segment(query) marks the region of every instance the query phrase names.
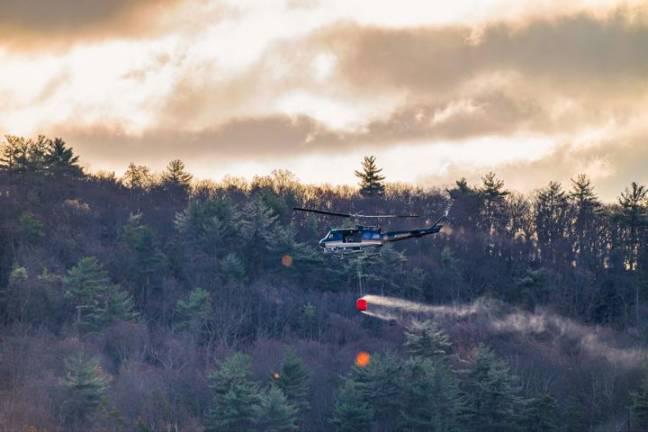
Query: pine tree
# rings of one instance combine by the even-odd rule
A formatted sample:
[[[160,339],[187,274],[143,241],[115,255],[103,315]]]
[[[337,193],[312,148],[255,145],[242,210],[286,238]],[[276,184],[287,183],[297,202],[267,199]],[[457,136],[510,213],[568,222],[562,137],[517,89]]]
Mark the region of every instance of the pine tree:
[[[197,288],[191,291],[187,300],[179,300],[176,306],[176,315],[177,313],[176,325],[179,330],[185,330],[190,332],[195,335],[198,335],[203,326],[211,319],[213,312],[210,295],[205,289]]]
[[[574,234],[574,240],[572,248],[577,260],[577,264],[586,266],[586,268],[592,268],[596,263],[598,232],[600,228],[598,224],[602,206],[596,195],[589,179],[586,175],[582,174],[575,179],[572,179],[572,190],[569,195],[576,212],[573,226]]]
[[[480,345],[478,354],[474,365],[468,374],[464,387],[464,392],[466,396],[466,414],[468,426],[474,430],[479,430],[485,432],[494,432],[517,431],[517,414],[521,409],[521,401],[515,379],[505,362],[499,359],[490,348]]]
[[[146,312],[150,312],[149,304],[155,299],[160,298],[162,281],[166,268],[166,257],[160,250],[155,232],[147,225],[142,222],[142,214],[130,214],[128,222],[123,228],[120,239],[125,247],[125,252],[122,257],[124,261],[124,267],[128,274],[128,278],[136,288],[135,293],[135,299],[139,307]]]
[[[384,183],[385,177],[381,175],[382,169],[379,169],[376,165],[376,160],[374,156],[365,156],[362,165],[362,171],[355,170],[355,174],[360,180],[360,192],[363,197],[381,197],[384,195],[385,189]]]
[[[540,251],[542,262],[554,265],[571,261],[570,255],[571,251],[568,244],[568,240],[570,225],[570,209],[567,195],[559,183],[554,182],[550,182],[546,188],[540,190],[535,198],[534,209],[535,229],[538,239],[538,247]]]
[[[85,257],[69,270],[64,278],[65,297],[69,300],[76,310],[76,322],[81,331],[97,331],[108,325],[115,320],[132,320],[136,318],[136,314],[133,310],[133,303],[131,297],[111,282],[107,272],[95,257]]]
[[[409,359],[405,366],[402,383],[402,391],[399,430],[430,432],[459,432],[462,408],[462,399],[457,380],[447,366],[441,362],[420,357]]]
[[[228,244],[238,235],[237,225],[242,217],[234,204],[225,198],[201,200],[192,200],[184,210],[176,215],[175,222],[176,228],[182,236],[183,242],[188,246],[195,248],[208,255],[224,255],[232,249]]]
[[[297,409],[288,400],[280,388],[271,385],[270,388],[261,396],[259,404],[255,408],[256,430],[266,432],[286,432],[298,430],[297,421]]]
[[[162,181],[164,185],[171,186],[169,185],[181,187],[186,190],[190,187],[193,176],[187,172],[184,163],[180,160],[173,160],[168,163],[165,171],[162,175]]]
[[[618,200],[621,207],[621,221],[628,231],[626,236],[625,247],[626,262],[629,268],[633,270],[637,267],[639,256],[639,249],[641,246],[641,230],[648,228],[648,205],[647,207],[648,189],[633,182],[630,189],[626,188]]]
[[[648,375],[642,381],[639,390],[631,394],[632,403],[631,408],[634,422],[633,426],[638,430],[648,430]]]
[[[548,393],[528,399],[524,404],[524,408],[522,412],[521,428],[526,432],[555,432],[560,430],[558,405],[556,399]]]
[[[108,380],[102,372],[97,360],[87,357],[81,353],[70,357],[65,360],[65,377],[62,381],[62,385],[64,390],[64,400],[62,406],[63,414],[67,424],[74,429],[82,425],[86,422],[92,419],[104,399],[108,385]]]
[[[209,375],[209,386],[213,395],[213,401],[208,414],[206,432],[221,432],[238,431],[243,432],[255,430],[255,417],[260,401],[260,393],[256,384],[251,380],[250,363],[250,357],[240,353],[235,353],[225,359],[219,369]]]
[[[25,306],[29,303],[29,295],[27,287],[29,276],[27,269],[25,267],[14,264],[14,265],[9,275],[7,289],[0,289],[0,312],[2,312],[0,322],[7,323],[23,320],[23,315],[25,310]]]
[[[40,135],[34,140],[28,140],[29,145],[28,164],[28,171],[35,173],[43,173],[47,171],[47,162],[46,162],[48,151],[51,141],[47,137]]]
[[[492,235],[496,232],[500,232],[503,228],[505,223],[504,218],[504,206],[506,197],[511,193],[504,189],[504,182],[496,177],[496,173],[490,172],[482,178],[482,186],[479,192],[482,197],[482,225],[486,232]]]
[[[648,191],[645,187],[632,182],[630,190],[626,188],[619,198],[619,203],[621,207],[620,216],[621,224],[624,228],[622,232],[624,237],[621,242],[624,252],[624,260],[625,267],[633,271],[645,270],[641,268],[642,262],[641,258],[645,253],[648,248],[645,243],[648,238]],[[640,323],[640,293],[642,285],[641,281],[636,281],[634,285],[635,318],[636,324]]]
[[[79,157],[74,154],[72,148],[68,147],[63,139],[59,138],[55,138],[54,140],[47,140],[47,145],[44,157],[44,161],[47,172],[57,176],[81,176],[83,173],[82,169],[78,166]]]
[[[341,432],[355,432],[370,431],[373,419],[373,410],[371,406],[365,398],[360,384],[349,376],[344,382],[337,394],[332,423],[335,425],[335,430]]]
[[[5,137],[5,142],[2,148],[2,155],[0,158],[0,168],[4,169],[12,173],[25,173],[29,168],[30,162],[30,154],[32,142],[22,137],[9,135]]]
[[[473,230],[477,224],[481,209],[483,196],[478,189],[471,186],[465,178],[456,181],[454,188],[448,190],[450,197],[455,201],[452,210],[452,214],[453,226],[462,227],[465,229]]]
[[[246,275],[245,265],[239,256],[235,253],[228,253],[220,262],[220,268],[226,280],[231,281],[240,282],[244,280]]]
[[[272,267],[279,268],[277,265],[281,256],[275,249],[276,244],[280,242],[283,235],[283,229],[278,222],[278,216],[258,197],[251,200],[244,208],[242,213],[243,217],[240,223],[240,231],[243,242],[243,250],[241,256],[246,257],[246,267],[251,276],[255,276],[263,267],[270,268]]]
[[[434,322],[429,320],[423,321],[415,321],[406,329],[405,334],[406,337],[405,346],[409,354],[414,357],[419,357],[431,359],[440,358],[444,358],[450,351],[452,345],[447,334]]]
[[[398,412],[401,407],[401,400],[400,402],[403,365],[401,359],[390,353],[385,354],[377,354],[373,356],[369,365],[365,367],[353,367],[350,377],[358,383],[362,392],[365,401],[370,404],[374,411],[375,421],[387,428],[396,426],[397,417],[393,414]]]
[[[19,217],[18,224],[18,233],[23,241],[28,244],[31,243],[35,243],[42,239],[45,235],[44,224],[35,216],[31,213],[25,212]]]
[[[289,402],[298,409],[298,412],[302,417],[310,407],[309,400],[309,374],[301,358],[299,357],[291,350],[284,357],[282,366],[280,370],[280,375],[277,381],[277,385],[283,392]]]

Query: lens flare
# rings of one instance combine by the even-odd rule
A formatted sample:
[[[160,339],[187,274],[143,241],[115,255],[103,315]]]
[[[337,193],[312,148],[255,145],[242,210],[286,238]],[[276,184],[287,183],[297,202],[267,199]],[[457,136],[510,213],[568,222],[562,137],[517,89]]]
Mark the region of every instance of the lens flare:
[[[369,353],[362,351],[357,354],[355,360],[355,365],[358,367],[363,368],[369,365],[371,360],[371,356]]]
[[[284,255],[281,259],[281,263],[284,267],[289,268],[291,267],[293,263],[293,259],[292,256],[288,255]]]

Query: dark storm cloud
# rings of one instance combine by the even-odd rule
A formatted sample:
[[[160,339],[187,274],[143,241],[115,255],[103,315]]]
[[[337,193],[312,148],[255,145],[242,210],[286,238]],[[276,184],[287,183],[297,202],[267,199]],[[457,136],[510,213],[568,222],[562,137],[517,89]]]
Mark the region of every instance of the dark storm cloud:
[[[150,32],[158,15],[166,9],[178,4],[180,0],[49,0],[1,0],[0,5],[0,46],[7,46],[11,48],[36,48],[56,43],[64,44],[83,39],[114,36],[126,36],[146,34]]]

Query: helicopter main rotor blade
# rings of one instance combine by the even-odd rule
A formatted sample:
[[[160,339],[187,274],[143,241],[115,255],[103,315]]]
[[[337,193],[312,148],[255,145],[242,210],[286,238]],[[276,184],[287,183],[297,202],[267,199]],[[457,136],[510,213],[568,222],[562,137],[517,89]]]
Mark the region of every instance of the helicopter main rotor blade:
[[[417,218],[420,216],[416,215],[370,215],[354,214],[351,216],[358,218]]]
[[[371,215],[355,214],[332,212],[316,209],[302,208],[298,207],[294,207],[293,210],[297,211],[308,212],[327,215],[350,218],[357,218],[355,219],[364,218],[416,218],[420,216],[415,215]]]
[[[349,218],[354,217],[354,215],[345,213],[330,212],[328,211],[313,209],[294,207],[293,210],[296,211],[308,212],[312,213],[328,215]]]

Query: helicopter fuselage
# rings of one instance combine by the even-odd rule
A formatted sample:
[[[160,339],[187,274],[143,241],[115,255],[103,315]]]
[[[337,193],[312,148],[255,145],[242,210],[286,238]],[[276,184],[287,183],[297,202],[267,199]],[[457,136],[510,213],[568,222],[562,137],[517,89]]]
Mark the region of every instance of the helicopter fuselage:
[[[409,230],[382,232],[381,228],[377,227],[363,226],[359,225],[354,228],[334,228],[329,231],[326,236],[318,242],[325,252],[352,252],[364,250],[368,248],[375,248],[383,246],[385,243],[421,237],[432,234],[438,233],[442,227],[439,223],[428,228],[424,228]]]

